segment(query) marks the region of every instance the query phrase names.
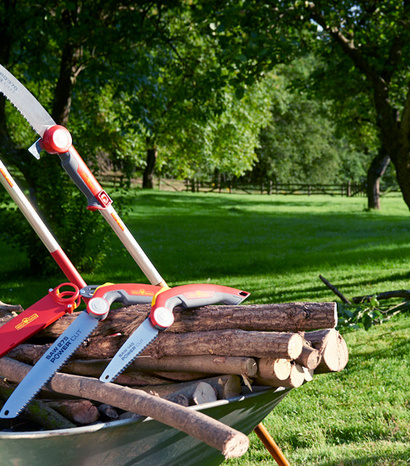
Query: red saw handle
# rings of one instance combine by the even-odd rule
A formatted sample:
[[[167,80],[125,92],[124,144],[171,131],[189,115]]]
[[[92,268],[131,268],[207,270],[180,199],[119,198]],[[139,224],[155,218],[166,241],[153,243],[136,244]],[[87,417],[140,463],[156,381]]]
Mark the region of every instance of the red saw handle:
[[[180,306],[187,308],[191,308],[220,303],[236,305],[239,304],[251,294],[245,291],[221,285],[205,284],[190,284],[166,289],[158,292],[152,302],[150,317],[151,323],[158,329],[163,330],[171,326],[174,320],[173,311],[174,307]]]
[[[65,314],[74,310],[79,302],[79,291],[76,285],[69,283],[65,283],[54,289],[51,289],[47,295],[18,315],[9,321],[0,328],[0,358],[8,352],[45,328],[53,323]],[[74,290],[60,292],[61,286],[72,286]]]

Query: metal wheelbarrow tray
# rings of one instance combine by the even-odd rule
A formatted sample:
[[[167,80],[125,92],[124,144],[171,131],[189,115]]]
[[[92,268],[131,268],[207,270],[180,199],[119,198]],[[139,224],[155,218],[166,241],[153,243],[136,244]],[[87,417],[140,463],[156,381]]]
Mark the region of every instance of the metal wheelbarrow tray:
[[[165,425],[150,418],[136,420],[132,419],[114,421],[69,429],[29,432],[0,432],[0,465],[38,466],[65,465],[88,466],[99,464],[106,466],[121,466],[142,465],[146,466],[177,465],[218,465],[224,461],[224,457],[220,452],[193,438],[171,427]],[[272,410],[291,389],[279,389],[271,388],[259,392],[225,400],[221,400],[192,407],[248,435]]]

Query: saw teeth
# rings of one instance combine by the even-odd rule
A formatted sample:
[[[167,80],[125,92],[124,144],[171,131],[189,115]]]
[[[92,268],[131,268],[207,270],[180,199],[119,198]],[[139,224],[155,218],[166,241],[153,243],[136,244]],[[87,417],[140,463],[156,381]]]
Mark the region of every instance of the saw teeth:
[[[84,339],[75,346],[70,348],[70,350],[65,353],[66,358],[55,366],[55,370],[50,376],[35,392],[20,408],[13,417],[17,416],[35,397],[39,392],[53,377],[58,371],[68,360],[81,344],[95,329],[95,327],[85,334]],[[35,366],[34,366],[27,375],[33,370]],[[5,411],[6,418],[8,411]],[[96,319],[96,325],[98,322]]]
[[[5,93],[0,90],[0,93],[5,97],[6,101],[12,105],[19,113],[25,120],[30,126],[32,130],[36,133],[38,133],[37,132],[30,122],[21,110],[10,100],[9,99]]]
[[[119,371],[112,377],[111,378],[109,374],[105,376],[105,378],[104,382],[110,382],[116,379],[141,353],[158,337],[157,333],[150,341],[132,358],[131,358],[127,364],[123,366],[123,368]]]

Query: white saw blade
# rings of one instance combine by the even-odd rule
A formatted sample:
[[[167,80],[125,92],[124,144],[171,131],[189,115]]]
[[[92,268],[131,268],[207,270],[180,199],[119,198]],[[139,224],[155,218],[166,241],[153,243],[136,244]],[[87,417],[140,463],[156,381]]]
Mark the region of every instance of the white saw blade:
[[[148,317],[133,333],[120,348],[106,368],[99,380],[103,382],[110,382],[116,378],[158,335],[159,331],[152,324]]]

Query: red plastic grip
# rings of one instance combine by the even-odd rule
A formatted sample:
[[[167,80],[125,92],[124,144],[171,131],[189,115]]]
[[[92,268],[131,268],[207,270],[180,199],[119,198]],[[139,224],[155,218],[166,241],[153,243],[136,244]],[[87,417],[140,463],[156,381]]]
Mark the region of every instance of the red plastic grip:
[[[42,140],[44,148],[47,152],[51,154],[62,153],[68,152],[72,145],[72,138],[70,132],[64,127],[60,125],[56,125],[47,129],[44,134]]]

